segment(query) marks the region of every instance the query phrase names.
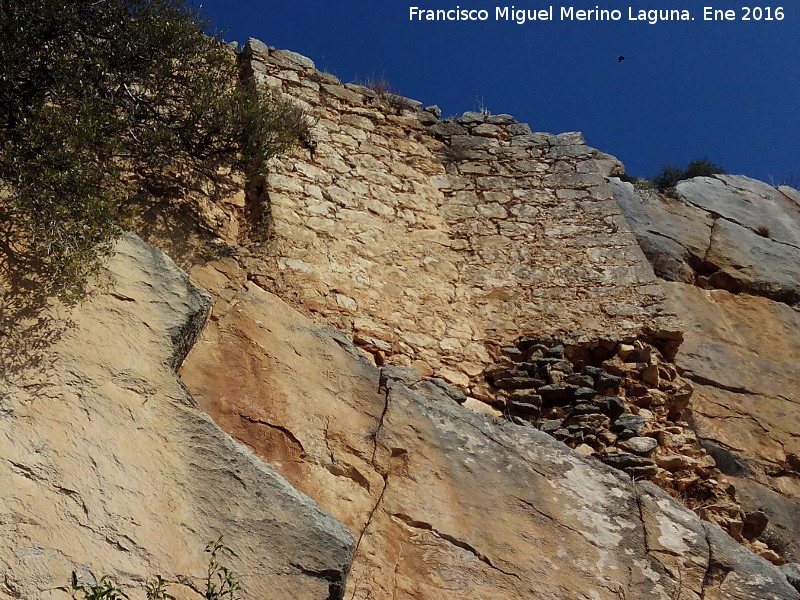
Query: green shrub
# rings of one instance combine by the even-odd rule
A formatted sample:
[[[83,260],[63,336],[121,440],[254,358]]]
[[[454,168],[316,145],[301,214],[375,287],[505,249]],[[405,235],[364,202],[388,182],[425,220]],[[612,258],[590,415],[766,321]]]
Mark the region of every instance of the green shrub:
[[[701,159],[696,159],[688,164],[684,172],[684,178],[687,179],[702,176],[710,176],[716,174],[723,174],[726,172],[723,168],[709,160],[707,156]]]
[[[652,178],[653,185],[662,192],[671,191],[680,181],[700,176],[707,176],[726,173],[724,169],[710,161],[707,156],[700,159],[696,159],[692,161],[684,168],[667,163],[662,168],[660,173]]]
[[[160,575],[156,575],[154,578],[146,582],[146,600],[176,600],[175,596],[172,595],[167,592],[166,587],[168,584]]]
[[[656,188],[663,190],[674,187],[678,182],[685,178],[684,171],[681,167],[674,166],[666,163],[662,168],[659,174],[652,178],[652,181]]]
[[[208,543],[205,549],[211,555],[207,570],[205,600],[235,600],[241,587],[238,580],[232,571],[219,562],[219,558],[223,555],[231,555],[231,550],[222,543],[222,535],[217,540]]]
[[[308,123],[290,103],[262,94],[252,86],[238,85],[238,68],[233,52],[217,38],[203,34],[207,24],[196,10],[178,0],[0,0],[0,209],[15,240],[36,251],[46,265],[49,275],[66,281],[65,293],[81,294],[85,282],[120,231],[132,206],[166,190],[223,188],[237,169],[250,176],[262,172],[271,158],[287,150],[307,134]]]

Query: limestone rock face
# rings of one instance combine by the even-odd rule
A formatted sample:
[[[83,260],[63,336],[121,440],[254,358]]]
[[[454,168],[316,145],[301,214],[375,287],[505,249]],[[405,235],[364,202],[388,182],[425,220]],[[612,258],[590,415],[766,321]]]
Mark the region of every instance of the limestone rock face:
[[[800,206],[790,193],[743,176],[717,175],[682,181],[677,185],[678,199],[662,197],[652,190],[636,192],[632,184],[610,179],[614,193],[642,247],[658,275],[668,280],[699,284],[703,286],[759,295],[793,304],[800,300]]]
[[[676,357],[677,365],[696,384],[692,404],[695,428],[724,473],[741,478],[735,485],[743,491],[740,495],[746,510],[764,509],[771,522],[767,535],[774,545],[785,550],[785,558],[797,563],[800,558],[800,523],[797,518],[800,495],[800,464],[798,453],[797,433],[800,427],[800,314],[784,304],[753,296],[736,295],[720,290],[707,291],[683,284],[673,283],[665,285],[669,297],[687,325],[685,340]]]
[[[741,176],[716,175],[680,182],[677,187],[679,199],[663,197],[652,191],[641,191],[616,179],[609,180],[615,196],[657,275],[672,282],[664,285],[671,309],[680,316],[685,326],[684,341],[675,358],[680,373],[693,381],[692,423],[703,445],[735,487],[738,500],[748,514],[763,513],[768,519],[767,527],[757,538],[766,545],[764,555],[796,563],[800,554],[800,523],[797,518],[800,496],[800,444],[796,441],[800,423],[800,317],[797,308],[800,273],[800,206],[796,189],[778,188]]]
[[[408,369],[375,367],[346,336],[311,322],[281,300],[248,281],[233,259],[193,270],[193,275],[220,299],[207,329],[182,366],[181,376],[200,403],[225,428],[356,532],[357,546],[345,596],[361,599],[446,598],[663,598],[799,598],[778,569],[748,551],[650,484],[632,484],[628,477],[574,451],[535,429],[471,410],[446,393],[432,392],[433,386]]]
[[[208,295],[190,283],[174,263],[130,234],[121,240],[108,267],[112,282],[110,291],[98,290],[87,302],[63,317],[73,324],[37,366],[7,376],[0,385],[0,587],[1,598],[64,598],[55,588],[67,584],[74,569],[85,582],[93,574],[113,576],[134,598],[144,598],[144,579],[157,573],[173,583],[186,576],[183,584],[172,585],[170,591],[182,598],[199,598],[208,559],[203,552],[205,544],[221,535],[236,554],[229,562],[252,598],[338,598],[353,546],[352,534],[315,503],[289,485],[281,476],[222,431],[196,404],[174,373],[205,322],[210,303]]]

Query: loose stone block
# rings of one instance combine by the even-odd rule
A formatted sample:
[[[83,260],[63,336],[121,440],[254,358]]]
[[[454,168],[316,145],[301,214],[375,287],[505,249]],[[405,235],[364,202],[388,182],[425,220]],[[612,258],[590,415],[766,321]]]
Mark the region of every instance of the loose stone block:
[[[658,441],[649,437],[632,437],[618,443],[620,447],[633,453],[641,455],[647,455],[657,447],[658,447]]]

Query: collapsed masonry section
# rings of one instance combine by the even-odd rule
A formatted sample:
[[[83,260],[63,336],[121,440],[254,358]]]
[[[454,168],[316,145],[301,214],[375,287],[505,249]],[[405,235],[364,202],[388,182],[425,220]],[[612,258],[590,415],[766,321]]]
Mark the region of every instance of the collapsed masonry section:
[[[485,370],[486,385],[480,398],[518,424],[530,424],[561,441],[583,455],[592,456],[613,467],[627,472],[634,480],[651,480],[706,520],[718,525],[734,538],[761,556],[777,564],[784,562],[779,554],[760,538],[767,526],[769,517],[761,510],[746,512],[737,501],[735,487],[718,468],[692,429],[690,403],[694,386],[681,377],[673,363],[650,340],[630,338],[621,342],[606,338],[589,340],[579,333],[562,340],[549,335],[518,338],[514,346],[502,348],[500,360]]]
[[[246,265],[251,280],[350,335],[381,364],[412,365],[427,376],[440,376],[470,394],[472,384],[490,362],[496,340],[510,339],[521,329],[556,334],[581,328],[586,334],[628,336],[645,332],[674,340],[681,337],[674,317],[664,308],[662,291],[618,208],[604,177],[622,169],[617,160],[588,147],[579,133],[555,135],[534,132],[510,116],[467,113],[460,118],[440,122],[437,108],[353,84],[343,84],[331,75],[317,71],[310,59],[251,40],[241,55],[244,71],[255,81],[297,101],[316,121],[308,148],[277,163],[264,185],[250,191],[249,210],[269,214],[269,241]]]

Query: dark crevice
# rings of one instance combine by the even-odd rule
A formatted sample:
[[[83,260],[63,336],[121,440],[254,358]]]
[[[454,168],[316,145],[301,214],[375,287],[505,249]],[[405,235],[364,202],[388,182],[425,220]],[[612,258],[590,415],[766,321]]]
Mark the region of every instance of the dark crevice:
[[[709,243],[707,248],[700,263],[700,269],[697,269],[699,275],[708,274],[699,271],[701,270],[706,271],[712,268],[711,273],[717,270],[716,265],[709,265],[708,258],[712,250],[714,239],[714,232],[720,217],[716,214],[710,213],[713,219],[709,234]]]
[[[745,395],[759,395],[754,392],[746,388],[726,385],[709,378],[702,375],[699,375],[691,371],[682,369],[678,369],[680,375],[687,378],[696,383],[710,387],[733,393]]]
[[[136,302],[136,299],[131,297],[126,296],[114,291],[108,291],[109,295],[112,297],[124,302]]]
[[[682,575],[680,571],[676,574],[657,556],[656,552],[660,552],[666,554],[673,554],[662,550],[658,551],[651,549],[649,543],[649,534],[645,514],[645,510],[638,484],[632,478],[631,482],[633,495],[636,502],[639,519],[642,525],[644,550],[646,554],[654,559],[665,573],[669,575],[673,580],[677,579],[677,588],[678,594],[682,586]],[[674,556],[680,556],[676,552]]]
[[[700,596],[700,600],[705,600],[707,590],[712,587],[720,587],[730,573],[732,568],[717,560],[714,554],[713,548],[713,544],[709,530],[713,525],[703,522],[700,523],[703,528],[708,549],[707,564],[702,583]]]
[[[383,500],[388,486],[388,481],[389,475],[384,473],[383,478],[383,486],[380,494],[369,514],[367,520],[358,537],[352,555],[354,560],[357,555],[363,538],[370,526],[374,517],[374,516]]]
[[[45,479],[36,474],[34,470],[26,465],[21,464],[16,462],[9,459],[6,459],[19,474],[30,480],[35,481],[40,481]]]
[[[700,600],[705,600],[706,589],[712,585],[713,581],[712,563],[713,557],[711,542],[708,534],[708,530],[704,527],[703,526],[707,548],[706,567],[701,584],[700,596]]]
[[[290,562],[290,566],[294,567],[304,575],[322,580],[328,582],[329,586],[329,594],[326,600],[342,600],[344,593],[344,588],[345,574],[338,570],[333,569],[318,571],[305,568],[303,566]]]
[[[290,430],[282,426],[276,425],[263,420],[240,414],[239,416],[244,420],[253,424],[262,425],[274,430],[281,432],[290,442],[300,450],[300,459],[305,458],[306,452],[303,446]]]
[[[384,393],[384,404],[374,431],[368,436],[372,439],[373,447],[370,462],[375,470],[382,475],[383,481],[383,485],[380,493],[375,503],[370,511],[364,526],[358,536],[356,542],[352,555],[354,561],[357,556],[363,539],[370,527],[374,517],[380,506],[388,489],[389,477],[389,471],[382,473],[376,462],[379,439],[384,425],[384,421],[389,409],[391,386],[387,385],[387,381],[381,374],[379,381],[378,391]],[[353,596],[356,590],[354,588]]]
[[[583,532],[557,520],[556,518],[544,512],[533,504],[523,499],[516,497],[519,502],[532,510],[539,515],[547,519],[558,527],[562,528],[582,536],[586,541],[595,546],[600,547],[596,542],[586,537]]]
[[[485,555],[481,553],[470,544],[438,530],[429,523],[414,520],[407,515],[400,513],[395,513],[392,516],[406,524],[409,527],[429,531],[439,538],[444,540],[457,547],[467,551],[472,554],[480,561],[494,570],[498,571],[503,574],[521,580],[520,576],[513,572],[507,571],[497,566]]]
[[[384,405],[374,432],[371,436],[373,443],[373,448],[370,461],[373,466],[377,466],[375,464],[380,435],[382,431],[385,419],[389,406],[390,387],[386,385],[386,383],[381,376],[379,383],[379,392],[384,392]]]
[[[7,571],[4,576],[3,584],[1,589],[12,598],[16,598],[19,599],[23,598],[22,592],[18,589],[18,585],[11,577],[10,573]]]

